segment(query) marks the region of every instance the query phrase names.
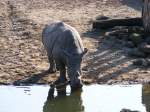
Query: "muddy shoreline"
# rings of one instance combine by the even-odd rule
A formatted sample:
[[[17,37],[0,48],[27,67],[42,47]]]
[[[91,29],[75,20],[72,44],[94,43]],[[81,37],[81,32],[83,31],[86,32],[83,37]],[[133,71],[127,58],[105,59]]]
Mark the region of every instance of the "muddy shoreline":
[[[66,0],[33,0],[29,1],[19,0],[0,0],[0,40],[0,85],[5,84],[14,84],[14,82],[20,81],[24,83],[35,84],[49,84],[58,78],[58,73],[54,74],[47,74],[46,71],[49,65],[48,63],[47,56],[41,41],[41,33],[43,28],[47,23],[58,20],[63,21],[71,25],[76,28],[79,32],[83,40],[84,44],[89,50],[88,54],[86,55],[82,65],[83,76],[81,78],[83,82],[87,84],[91,83],[108,84],[125,84],[150,83],[150,69],[147,67],[142,67],[132,66],[133,61],[137,58],[127,56],[124,51],[124,47],[118,44],[111,40],[107,39],[104,35],[105,31],[100,30],[98,31],[92,30],[92,22],[97,16],[102,15],[108,16],[114,18],[137,17],[141,17],[141,9],[142,5],[140,0],[139,1],[133,0],[132,2],[129,0],[122,1],[118,0],[96,0],[92,1],[88,0],[78,0],[74,1]]]

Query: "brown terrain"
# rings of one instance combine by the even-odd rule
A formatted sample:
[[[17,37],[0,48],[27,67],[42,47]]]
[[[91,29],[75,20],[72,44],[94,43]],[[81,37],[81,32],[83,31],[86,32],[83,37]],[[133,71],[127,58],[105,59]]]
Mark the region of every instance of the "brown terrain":
[[[101,15],[108,16],[112,18],[139,17],[141,16],[141,8],[142,4],[140,0],[76,0],[0,0],[0,65],[0,84],[17,84],[18,82],[35,84],[42,83],[50,83],[56,79],[59,73],[53,74],[48,74],[45,72],[49,67],[47,56],[41,41],[41,33],[44,26],[49,23],[58,20],[63,21],[71,25],[76,28],[79,32],[83,40],[84,44],[89,50],[88,54],[86,55],[82,64],[82,68],[83,74],[81,78],[85,83],[93,83],[112,84],[117,83],[121,84],[142,83],[146,83],[150,82],[150,69],[147,67],[138,67],[133,65],[134,57],[130,57],[125,54],[123,46],[115,43],[115,42],[105,38],[105,32],[101,30],[97,31],[92,30],[92,22],[97,16]]]

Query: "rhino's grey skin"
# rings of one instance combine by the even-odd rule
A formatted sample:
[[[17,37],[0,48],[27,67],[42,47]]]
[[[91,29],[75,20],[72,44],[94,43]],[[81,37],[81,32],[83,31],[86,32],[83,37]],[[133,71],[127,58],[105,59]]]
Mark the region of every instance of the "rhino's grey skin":
[[[56,70],[56,65],[60,72],[60,76],[59,80],[62,84],[65,80],[66,82],[66,68],[67,70],[70,81],[71,87],[77,87],[81,86],[80,80],[77,78],[80,76],[81,72],[80,67],[81,69],[81,64],[83,55],[87,52],[87,49],[84,49],[79,33],[72,27],[62,22],[55,22],[45,27],[42,33],[42,40],[46,50],[47,50],[47,53],[50,65],[49,71],[51,72],[55,72]]]

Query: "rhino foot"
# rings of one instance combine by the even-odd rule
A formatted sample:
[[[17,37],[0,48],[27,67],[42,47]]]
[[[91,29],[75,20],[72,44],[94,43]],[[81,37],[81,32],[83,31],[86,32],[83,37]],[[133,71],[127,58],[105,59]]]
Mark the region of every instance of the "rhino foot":
[[[71,92],[78,91],[78,90],[82,90],[82,86],[84,86],[80,83],[72,85],[71,86]]]
[[[46,71],[51,74],[53,73],[56,73],[56,69],[52,69],[50,68]]]
[[[67,79],[65,78],[59,78],[55,81],[55,85],[67,85],[68,83]]]

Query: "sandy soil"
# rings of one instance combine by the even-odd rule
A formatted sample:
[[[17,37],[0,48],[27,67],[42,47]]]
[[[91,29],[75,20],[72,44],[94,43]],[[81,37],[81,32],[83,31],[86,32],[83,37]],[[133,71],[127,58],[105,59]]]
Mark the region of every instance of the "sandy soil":
[[[49,66],[47,58],[46,53],[41,42],[41,33],[44,26],[48,23],[53,21],[60,20],[65,22],[71,25],[77,29],[80,33],[83,40],[84,44],[89,50],[88,54],[86,55],[82,65],[83,69],[83,73],[82,80],[87,83],[93,83],[91,82],[112,84],[115,83],[120,83],[124,84],[129,83],[142,83],[150,81],[150,73],[149,69],[143,69],[132,66],[132,62],[135,58],[130,58],[125,55],[122,49],[113,49],[112,46],[115,43],[109,42],[104,42],[103,31],[92,31],[92,22],[97,16],[102,15],[118,18],[129,17],[141,17],[141,1],[133,0],[71,0],[24,0],[0,0],[0,65],[0,84],[11,84],[18,80],[23,81],[27,81],[31,83],[50,83],[56,79],[59,73],[53,74],[47,74],[45,71]]]

